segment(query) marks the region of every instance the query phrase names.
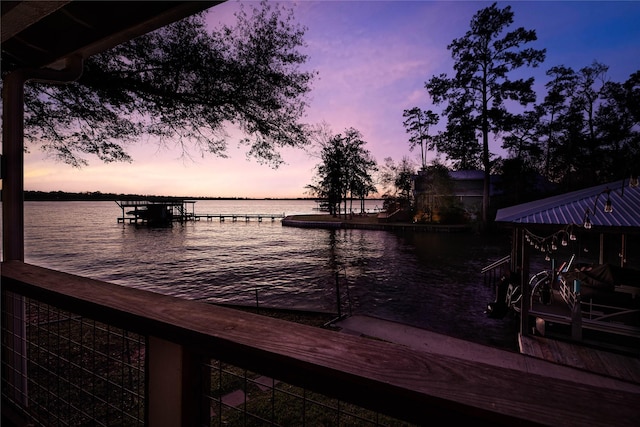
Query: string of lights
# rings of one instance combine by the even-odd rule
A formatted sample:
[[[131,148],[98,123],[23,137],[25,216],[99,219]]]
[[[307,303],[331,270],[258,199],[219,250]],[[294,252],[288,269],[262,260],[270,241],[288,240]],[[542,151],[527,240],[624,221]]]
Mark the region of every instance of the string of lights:
[[[561,229],[551,234],[544,236],[537,235],[528,229],[524,229],[524,237],[526,242],[535,249],[545,254],[545,260],[550,261],[553,254],[559,249],[559,245],[563,247],[568,246],[570,241],[577,241],[576,230],[580,228],[587,230],[591,230],[593,225],[591,218],[595,216],[598,211],[598,202],[601,196],[606,195],[607,197],[602,210],[606,214],[611,214],[615,211],[611,199],[611,194],[613,190],[606,188],[596,196],[594,203],[593,208],[587,207],[584,213],[582,224],[578,224],[572,223],[565,226]],[[628,186],[634,188],[639,186],[638,176],[632,175],[629,181]],[[624,179],[619,193],[622,198],[624,195],[625,181]],[[586,246],[583,250],[587,251]]]
[[[525,233],[524,237],[526,242],[536,250],[538,250],[546,254],[545,260],[549,261],[554,253],[559,249],[558,242],[564,247],[568,246],[569,241],[576,241],[577,237],[573,229],[580,226],[576,224],[569,224],[562,229],[557,231],[552,234],[545,236],[539,236],[527,229],[524,229]]]

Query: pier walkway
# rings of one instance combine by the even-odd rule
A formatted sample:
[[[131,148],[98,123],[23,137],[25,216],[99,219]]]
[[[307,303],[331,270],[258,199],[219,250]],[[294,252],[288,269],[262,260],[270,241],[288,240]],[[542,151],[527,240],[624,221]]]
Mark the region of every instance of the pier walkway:
[[[285,213],[281,214],[193,214],[188,216],[189,219],[197,220],[206,219],[207,221],[211,221],[217,219],[221,222],[229,219],[233,222],[236,222],[240,219],[245,220],[243,221],[248,222],[253,219],[257,219],[258,222],[262,222],[266,218],[271,220],[272,222],[276,220],[285,218]]]

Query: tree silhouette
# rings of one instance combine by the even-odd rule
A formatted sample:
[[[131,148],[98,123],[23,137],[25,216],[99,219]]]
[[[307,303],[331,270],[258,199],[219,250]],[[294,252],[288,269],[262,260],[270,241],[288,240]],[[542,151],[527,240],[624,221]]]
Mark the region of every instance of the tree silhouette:
[[[624,83],[611,82],[607,77],[608,66],[595,61],[591,65],[583,67],[577,71],[563,66],[552,67],[547,73],[552,79],[547,85],[548,93],[539,108],[542,113],[540,124],[541,145],[547,150],[543,175],[566,191],[624,178],[634,173],[640,158],[640,134],[638,130],[640,122],[637,114],[640,73],[636,72]]]
[[[443,113],[448,118],[447,129],[441,140],[446,140],[447,134],[462,135],[469,135],[478,131],[481,137],[482,157],[482,165],[484,169],[484,184],[482,214],[483,224],[487,221],[489,201],[489,183],[491,164],[491,154],[489,150],[489,132],[501,132],[505,108],[505,100],[514,101],[524,106],[535,101],[535,93],[532,88],[534,78],[510,80],[509,73],[523,66],[536,66],[545,59],[545,51],[531,48],[520,49],[521,45],[537,40],[535,30],[526,30],[521,27],[509,32],[504,32],[513,22],[513,13],[510,6],[500,9],[494,4],[477,12],[471,20],[470,29],[463,37],[454,40],[448,47],[455,62],[454,66],[455,76],[450,78],[445,74],[432,77],[425,85],[435,104],[447,103]],[[446,148],[439,145],[438,150],[450,155]],[[474,138],[466,143],[471,146],[477,144]],[[460,125],[468,129],[461,131]]]
[[[384,164],[379,175],[379,179],[385,190],[383,197],[387,205],[393,204],[402,209],[410,209],[412,204],[412,187],[414,178],[416,174],[414,163],[408,157],[404,156],[401,161],[396,164],[391,157],[384,158]]]
[[[435,145],[434,136],[429,135],[429,128],[434,125],[438,125],[439,117],[437,114],[430,110],[423,111],[418,107],[413,107],[415,108],[404,110],[403,116],[407,119],[402,123],[406,130],[410,135],[409,144],[412,151],[416,146],[420,146],[421,152],[421,161],[422,169],[427,168],[426,153],[428,149],[433,149]]]
[[[347,202],[355,197],[361,200],[361,210],[364,206],[364,199],[370,193],[376,191],[371,174],[377,170],[376,163],[369,151],[364,148],[366,141],[363,140],[360,132],[353,128],[345,129],[345,134],[339,134],[330,137],[326,140],[321,142],[321,150],[320,154],[321,162],[317,167],[315,179],[316,183],[305,187],[311,192],[326,201],[331,214],[336,215],[340,212],[340,205],[344,203],[344,214],[347,215]]]
[[[543,102],[538,108],[540,115],[540,120],[539,124],[540,132],[540,142],[543,146],[542,149],[544,153],[543,162],[542,175],[553,181],[558,177],[552,171],[552,156],[554,156],[562,139],[563,128],[562,123],[563,117],[567,116],[569,107],[568,102],[573,87],[575,83],[575,74],[572,69],[562,66],[554,66],[546,72],[546,75],[552,79],[544,85],[548,91]]]
[[[176,144],[184,156],[190,156],[192,150],[224,157],[229,139],[227,129],[230,124],[237,127],[245,133],[239,142],[248,147],[248,155],[277,167],[282,161],[277,148],[301,146],[308,141],[307,127],[300,122],[307,104],[306,99],[314,73],[299,70],[308,58],[298,50],[304,43],[304,30],[294,22],[292,11],[263,1],[249,13],[243,8],[236,14],[237,22],[232,26],[224,26],[209,34],[203,14],[192,16],[130,41],[86,61],[83,75],[77,82],[65,85],[29,84],[25,92],[25,135],[32,145],[39,144],[43,149],[64,162],[77,166],[87,164],[87,155],[94,155],[106,162],[131,160],[125,148],[131,142],[150,140],[161,144]],[[12,70],[3,63],[3,74]]]

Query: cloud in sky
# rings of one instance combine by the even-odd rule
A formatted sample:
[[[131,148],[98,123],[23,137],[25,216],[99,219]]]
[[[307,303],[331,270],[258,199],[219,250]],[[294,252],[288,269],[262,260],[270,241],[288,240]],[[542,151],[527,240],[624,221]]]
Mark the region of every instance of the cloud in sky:
[[[284,3],[292,7],[297,21],[307,27],[305,52],[309,55],[308,68],[320,72],[310,95],[310,104],[305,121],[311,123],[327,122],[334,134],[352,126],[362,133],[369,149],[380,164],[386,156],[399,160],[404,156],[416,159],[419,153],[409,152],[406,133],[402,125],[402,111],[415,106],[440,112],[439,107],[430,105],[424,83],[433,75],[453,72],[450,52],[445,48],[454,39],[464,36],[474,13],[492,3],[477,1],[299,1]],[[222,197],[305,197],[304,187],[311,182],[317,160],[303,151],[285,150],[282,155],[287,163],[276,170],[246,159],[243,151],[231,140],[228,159],[195,156],[194,161],[181,161],[178,151],[158,150],[153,143],[141,144],[130,149],[135,162],[128,164],[101,164],[92,158],[90,166],[77,170],[45,158],[35,150],[26,156],[25,188],[33,190],[91,191]],[[529,71],[536,76],[536,87],[543,87],[546,80],[543,72],[555,65],[564,65],[579,69],[597,60],[610,66],[609,77],[615,81],[623,81],[640,68],[640,1],[568,1],[564,2],[516,1],[498,3],[499,8],[510,4],[514,13],[513,29],[518,26],[536,30],[538,38],[535,48],[547,48],[547,59],[541,67]],[[213,26],[220,22],[230,23],[239,5],[235,0],[211,8],[207,19]]]

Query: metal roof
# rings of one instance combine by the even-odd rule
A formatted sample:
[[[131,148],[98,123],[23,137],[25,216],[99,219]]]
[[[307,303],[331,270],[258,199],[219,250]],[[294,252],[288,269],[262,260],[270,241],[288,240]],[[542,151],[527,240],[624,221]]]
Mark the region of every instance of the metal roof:
[[[452,179],[461,180],[484,180],[484,171],[480,170],[458,170],[454,171],[449,171],[449,175]]]
[[[626,179],[572,192],[498,210],[495,221],[502,223],[541,225],[565,225],[574,224],[583,225],[587,216],[594,228],[607,227],[613,227],[640,232],[640,186],[631,187]],[[613,211],[609,213],[603,211],[608,198],[611,202]]]

